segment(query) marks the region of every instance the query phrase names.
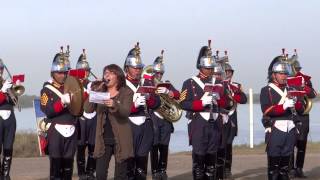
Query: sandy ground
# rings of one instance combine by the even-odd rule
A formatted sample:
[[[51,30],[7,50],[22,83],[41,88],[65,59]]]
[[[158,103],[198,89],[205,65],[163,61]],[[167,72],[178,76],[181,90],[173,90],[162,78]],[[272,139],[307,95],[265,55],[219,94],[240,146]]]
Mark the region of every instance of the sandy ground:
[[[266,179],[266,155],[262,154],[253,154],[240,154],[234,156],[233,175],[233,179],[250,180],[261,180]],[[49,165],[48,158],[45,157],[41,158],[14,158],[13,161],[11,176],[13,180],[28,180],[47,179],[48,175]],[[192,180],[191,167],[191,154],[187,152],[186,153],[170,154],[169,159],[168,171],[169,179],[174,180]],[[308,153],[306,159],[305,168],[306,174],[309,178],[307,179],[320,179],[320,153]],[[113,173],[113,166],[114,162],[112,159],[111,166],[109,171],[111,178]],[[76,169],[74,172],[75,174],[74,179],[78,179],[76,175]]]

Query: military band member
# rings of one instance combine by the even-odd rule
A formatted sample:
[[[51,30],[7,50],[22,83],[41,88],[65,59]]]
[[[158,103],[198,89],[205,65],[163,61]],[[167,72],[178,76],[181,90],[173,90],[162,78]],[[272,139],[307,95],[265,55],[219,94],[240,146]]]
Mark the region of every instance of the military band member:
[[[165,180],[168,178],[166,172],[168,160],[168,153],[169,145],[171,134],[174,130],[173,123],[168,120],[156,111],[152,109],[151,116],[153,122],[154,132],[154,140],[152,150],[150,154],[151,160],[152,179],[157,180]],[[163,62],[163,50],[162,54],[155,59],[153,66],[154,77],[157,81],[161,82],[162,77],[165,71],[165,68]],[[178,100],[180,93],[174,88],[172,84],[168,87],[157,87],[157,94],[163,94],[167,95],[171,98]]]
[[[303,169],[308,138],[309,128],[309,112],[305,113],[298,116],[299,122],[295,124],[297,128],[299,133],[297,137],[296,148],[296,161],[294,161],[294,155],[293,153],[292,160],[292,165],[294,166],[295,172],[295,176],[299,178],[307,178],[304,174]],[[303,89],[307,94],[307,98],[311,99],[315,98],[317,94],[312,85],[311,78],[310,76],[306,75],[301,72],[302,67],[297,59],[297,54],[295,54],[296,57],[294,62],[292,62],[292,65],[296,73],[296,77],[298,76],[302,76],[304,80],[305,83]]]
[[[284,56],[275,57],[268,68],[268,85],[261,89],[260,98],[261,107],[264,118],[264,126],[266,127],[268,166],[268,177],[270,180],[279,179],[289,179],[288,172],[289,161],[293,151],[296,139],[296,133],[297,133],[294,122],[294,114],[296,113],[300,114],[305,110],[301,99],[294,100],[288,96],[288,89],[286,84],[288,73],[288,64],[283,60]]]
[[[229,118],[228,125],[230,129],[228,136],[227,135],[226,152],[225,167],[226,177],[230,177],[232,175],[231,171],[232,163],[232,144],[235,136],[237,136],[238,128],[237,113],[237,109],[233,109],[235,110],[228,112]],[[226,79],[228,82],[230,88],[229,89],[232,94],[232,97],[235,103],[244,104],[247,102],[247,98],[245,94],[242,90],[242,88],[241,84],[232,81],[234,70],[230,64],[226,62],[225,67]]]
[[[15,105],[12,100],[8,93],[11,89],[13,85],[11,80],[7,79],[7,80],[3,79],[3,75],[5,66],[4,62],[0,59],[0,76],[1,82],[0,87],[0,155],[2,151],[3,153],[2,165],[1,162],[1,158],[0,161],[0,179],[6,180],[10,180],[10,170],[11,166],[13,149],[13,145],[15,137],[16,127],[16,120],[14,111],[14,107]]]
[[[200,50],[197,62],[197,69],[199,69],[199,74],[185,81],[184,81],[180,96],[181,105],[183,109],[187,111],[188,125],[189,142],[192,147],[193,173],[193,179],[198,180],[206,179],[213,180],[216,176],[216,168],[217,150],[221,143],[221,130],[219,127],[219,123],[222,119],[219,111],[220,107],[225,107],[227,103],[224,97],[218,98],[212,94],[204,91],[205,83],[216,84],[222,82],[215,77],[221,76],[222,67],[216,64],[212,56],[211,48],[209,42],[209,46],[203,46]],[[212,76],[215,72],[217,76]]]
[[[67,110],[67,105],[70,104],[70,94],[64,94],[64,82],[67,76],[69,68],[65,62],[66,54],[62,52],[56,54],[53,60],[51,70],[51,74],[52,80],[45,82],[41,91],[41,110],[46,114],[47,118],[46,123],[51,123],[51,124],[48,130],[48,151],[50,162],[50,179],[60,179],[71,180],[73,172],[73,160],[77,145],[77,133],[76,124],[77,120],[75,116],[71,115],[68,109]]]
[[[124,64],[124,69],[126,73],[126,84],[134,93],[133,99],[133,103],[130,116],[129,116],[131,128],[132,128],[133,136],[134,157],[133,164],[135,171],[135,179],[142,180],[146,179],[147,172],[148,156],[153,144],[153,128],[152,121],[150,118],[149,109],[154,109],[158,108],[160,104],[160,100],[158,96],[154,94],[141,94],[136,92],[140,85],[146,85],[153,86],[154,84],[151,76],[146,75],[146,77],[141,78],[142,71],[144,66],[141,61],[140,54],[139,43],[134,48],[130,50]]]
[[[94,175],[95,170],[96,162],[93,156],[94,148],[95,144],[96,122],[97,122],[96,117],[96,111],[89,113],[84,112],[82,117],[79,118],[80,128],[80,140],[78,141],[77,156],[76,155],[77,163],[78,175],[80,180],[86,180],[86,179],[90,180],[95,178]],[[88,62],[86,56],[84,49],[83,52],[80,56],[76,65],[76,69],[81,69],[85,71],[85,77],[81,81],[83,85],[85,94],[86,98],[90,90],[90,86],[91,84],[89,80],[91,69]],[[85,159],[86,153],[85,154],[87,148],[88,152],[87,163]]]

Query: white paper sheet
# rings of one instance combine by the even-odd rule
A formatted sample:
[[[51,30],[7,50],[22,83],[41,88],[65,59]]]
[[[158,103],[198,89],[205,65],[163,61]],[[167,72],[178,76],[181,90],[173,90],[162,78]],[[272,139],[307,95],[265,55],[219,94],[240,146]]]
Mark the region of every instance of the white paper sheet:
[[[110,93],[106,92],[100,92],[90,91],[89,96],[89,102],[100,104],[104,104],[104,101],[110,99]]]

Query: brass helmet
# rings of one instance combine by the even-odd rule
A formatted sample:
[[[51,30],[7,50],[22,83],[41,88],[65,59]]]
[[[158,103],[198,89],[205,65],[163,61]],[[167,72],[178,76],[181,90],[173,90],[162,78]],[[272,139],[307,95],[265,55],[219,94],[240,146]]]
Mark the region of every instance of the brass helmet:
[[[126,58],[124,65],[124,69],[128,68],[126,67],[142,68],[144,67],[144,65],[141,60],[140,51],[139,43],[138,41],[134,48],[130,50]]]
[[[212,55],[211,44],[211,40],[208,40],[208,46],[204,46],[200,49],[196,65],[197,69],[204,68],[214,68],[216,64],[213,56]]]
[[[230,64],[229,63],[225,63],[225,71],[230,71],[234,72],[234,70]]]
[[[164,50],[162,50],[161,53],[161,55],[156,58],[153,64],[153,71],[155,72],[164,73],[165,71],[164,63],[163,62],[163,58]]]
[[[79,56],[76,66],[76,69],[83,69],[88,71],[92,70],[91,69],[87,60],[86,53],[85,54],[85,49],[83,49],[83,53]]]
[[[287,74],[291,73],[289,71],[289,65],[286,59],[286,57],[282,56],[278,56],[274,58],[270,64],[268,70],[268,76],[271,77],[271,74],[274,73],[283,73]]]
[[[69,69],[67,64],[66,63],[65,59],[66,59],[64,51],[63,53],[63,49],[61,46],[61,52],[57,53],[54,58],[52,64],[51,68],[51,72],[67,72]]]

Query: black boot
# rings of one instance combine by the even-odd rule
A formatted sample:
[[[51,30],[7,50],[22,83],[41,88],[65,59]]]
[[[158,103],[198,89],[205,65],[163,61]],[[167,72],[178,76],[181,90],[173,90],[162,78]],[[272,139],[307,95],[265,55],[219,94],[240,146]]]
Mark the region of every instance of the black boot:
[[[205,168],[205,157],[206,156],[202,155],[193,154],[193,179],[196,180],[204,180],[205,178],[205,172],[204,174]]]
[[[77,152],[76,161],[77,159],[77,165],[79,180],[86,180],[85,167],[85,150],[86,146],[84,145],[78,145]]]
[[[12,158],[12,154],[13,150],[5,150],[7,149],[4,150],[2,170],[3,176],[3,180],[8,180],[12,179],[10,177],[10,173]]]
[[[231,177],[232,175],[231,169],[232,165],[232,144],[227,144],[226,149],[226,153],[225,168],[225,174],[226,178]]]
[[[280,174],[281,180],[287,180],[291,179],[289,177],[289,168],[290,158],[292,157],[288,156],[283,156],[285,157],[281,157],[280,164]]]
[[[134,180],[135,178],[135,160],[134,158],[130,158],[126,160],[127,164],[127,174],[128,180]]]
[[[215,165],[217,160],[217,154],[215,153],[213,154],[206,154],[205,159],[206,172],[205,173],[206,178],[204,179],[209,180],[215,180],[216,178],[216,169]]]
[[[147,174],[147,168],[148,160],[148,156],[143,156],[141,157],[137,157],[135,158],[136,164],[135,176],[135,180],[146,180]]]
[[[160,151],[159,167],[159,171],[160,179],[163,180],[167,180],[168,178],[166,171],[167,170],[168,154],[168,149],[169,149],[168,145],[160,145],[159,149]]]
[[[225,171],[224,172],[225,164],[225,149],[219,149],[217,155],[216,171],[216,178],[219,179],[224,179],[224,175]]]
[[[73,170],[73,159],[63,159],[63,180],[72,180]]]
[[[278,180],[280,178],[279,169],[280,157],[268,157],[268,180]]]
[[[51,160],[50,167],[51,165],[50,170],[50,180],[62,180],[62,159],[60,158],[51,158],[50,156],[50,162]]]
[[[293,151],[292,155],[290,156],[289,169],[288,167],[289,176],[290,178],[294,178],[295,176],[295,171],[296,173],[295,169],[295,165],[294,163],[295,161],[295,157],[294,159],[295,155],[295,152]]]
[[[306,178],[308,177],[304,175],[303,169],[305,157],[306,147],[306,143],[308,142],[304,141],[298,141],[297,144],[297,150],[296,165],[296,169],[295,176],[299,178]]]
[[[151,153],[150,151],[151,165],[152,179],[155,180],[160,180],[159,171],[159,166],[158,168],[159,162],[159,145],[154,145],[152,148]]]
[[[86,168],[87,180],[93,180],[95,179],[94,172],[95,174],[96,164],[96,160],[95,160],[93,155],[94,149],[94,145],[88,145],[88,153],[87,164]]]

